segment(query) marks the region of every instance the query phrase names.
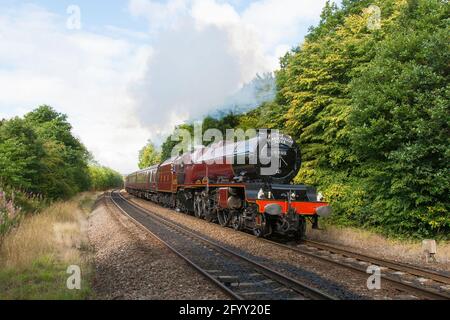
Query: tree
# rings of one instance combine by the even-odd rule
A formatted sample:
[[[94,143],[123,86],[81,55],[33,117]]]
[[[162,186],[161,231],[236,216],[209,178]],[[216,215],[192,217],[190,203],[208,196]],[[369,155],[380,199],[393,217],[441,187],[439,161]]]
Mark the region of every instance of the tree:
[[[232,112],[227,112],[229,113],[224,113],[221,117],[215,118],[208,116],[204,118],[202,124],[202,128],[203,134],[209,129],[215,129],[219,130],[222,134],[225,140],[227,129],[233,129],[239,126],[239,120],[240,116]],[[214,141],[203,141],[203,145],[204,144],[212,143]]]
[[[138,165],[140,169],[143,169],[159,163],[161,160],[161,156],[160,152],[157,151],[153,143],[149,140],[148,140],[147,144],[140,150],[139,155],[139,163]]]
[[[228,127],[255,128],[276,128],[293,136],[302,150],[302,167],[294,182],[317,185],[334,209],[333,221],[340,224],[368,227],[389,234],[418,237],[435,236],[450,237],[449,192],[450,156],[449,113],[449,69],[448,20],[450,8],[445,0],[343,0],[340,8],[328,1],[323,11],[319,25],[311,28],[303,43],[280,59],[280,69],[276,74],[276,99],[242,115],[217,119],[208,116],[203,123],[205,128],[215,127],[221,130]],[[381,29],[369,28],[370,11],[366,10],[371,4],[381,8]],[[163,145],[163,160],[170,156],[170,152],[177,143],[168,139]],[[186,124],[185,128],[193,131],[192,125]]]
[[[65,115],[58,113],[49,106],[42,106],[25,115],[23,119],[17,117],[9,120],[3,120],[0,125],[0,183],[7,187],[24,190],[42,194],[50,199],[67,198],[77,193],[88,189],[90,183],[87,164],[90,156],[83,144],[71,134],[71,127]]]
[[[103,191],[114,188],[118,188],[122,187],[123,183],[123,178],[121,174],[109,168],[97,165],[90,165],[89,168],[89,172],[91,183],[91,190],[96,191]]]
[[[283,116],[285,131],[293,136],[302,148],[303,166],[295,182],[327,185],[326,179],[340,174],[345,175],[353,165],[354,158],[348,153],[348,119],[350,112],[351,100],[349,89],[351,80],[359,74],[361,66],[370,61],[375,53],[376,44],[388,33],[393,23],[392,17],[398,8],[394,0],[386,0],[374,2],[382,8],[384,25],[381,30],[371,30],[367,27],[369,14],[363,10],[372,3],[368,1],[345,1],[341,9],[329,4],[324,9],[319,26],[311,30],[303,45],[282,60],[284,66],[277,74],[277,84],[279,92],[277,96],[278,104],[286,106]]]
[[[259,107],[244,114],[240,116],[238,120],[239,122],[238,126],[244,130],[251,129],[282,129],[284,126],[284,121],[283,116],[286,110],[286,108],[276,102],[265,102]]]
[[[410,1],[403,9],[395,29],[377,48],[377,53],[374,59],[365,66],[359,77],[353,80],[351,90],[353,101],[352,113],[350,120],[351,151],[359,164],[352,173],[360,188],[365,191],[359,207],[351,210],[353,216],[358,220],[363,217],[367,224],[384,227],[397,234],[414,234],[423,236],[450,235],[450,205],[448,199],[450,188],[450,140],[449,129],[450,121],[449,102],[450,98],[449,71],[450,53],[448,39],[450,28],[448,23],[449,9],[442,1],[434,0],[422,1]],[[355,192],[351,192],[349,196],[355,197]]]
[[[172,156],[172,152],[176,146],[180,144],[180,143],[184,144],[184,150],[188,150],[193,146],[187,144],[191,143],[191,141],[176,141],[171,137],[174,135],[176,136],[177,131],[182,130],[186,130],[191,136],[192,137],[194,133],[194,126],[191,124],[182,124],[174,128],[174,130],[173,134],[167,137],[165,142],[162,144],[161,149],[161,161],[164,161],[168,159]]]
[[[7,121],[2,121],[0,128],[0,181],[1,185],[19,189],[28,189],[34,191],[39,191],[38,185],[42,182],[42,174],[43,167],[41,160],[45,155],[44,145],[38,138],[34,130],[22,119],[17,117]]]
[[[72,126],[67,120],[67,116],[57,112],[49,106],[43,105],[24,116],[24,120],[35,130],[36,134],[40,140],[45,146],[46,156],[41,159],[44,168],[42,174],[43,179],[40,186],[40,190],[45,190],[45,194],[51,198],[66,198],[72,196],[78,192],[89,189],[90,182],[88,168],[88,162],[90,158],[90,154],[85,147],[72,133]]]
[[[192,151],[194,140],[193,142],[194,134],[194,123],[185,123],[174,128],[172,135],[167,137],[161,148],[161,160],[164,161],[170,158],[175,147],[182,145],[182,149],[185,151]],[[216,129],[220,131],[225,139],[227,129],[233,129],[239,127],[242,116],[234,113],[230,111],[231,112],[224,113],[218,117],[206,116],[202,121],[201,125],[203,134],[209,129]],[[177,134],[181,131],[186,131],[190,136],[189,141],[183,141],[184,134]],[[215,141],[213,141],[200,141],[204,146]],[[179,137],[180,141],[173,141],[172,136]]]

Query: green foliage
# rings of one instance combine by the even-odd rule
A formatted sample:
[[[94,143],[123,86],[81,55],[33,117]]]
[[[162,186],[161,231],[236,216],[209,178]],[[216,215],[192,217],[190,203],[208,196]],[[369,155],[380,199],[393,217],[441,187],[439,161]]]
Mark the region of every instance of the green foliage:
[[[448,78],[449,45],[448,8],[442,0],[425,1],[382,0],[374,2],[382,11],[381,30],[367,29],[368,13],[364,10],[372,1],[345,1],[340,9],[329,4],[325,7],[320,24],[311,30],[304,44],[282,59],[282,68],[277,74],[277,103],[287,108],[287,112],[278,116],[287,122],[279,128],[295,136],[302,149],[303,166],[295,182],[317,184],[325,193],[335,209],[334,220],[339,223],[375,228],[382,232],[395,235],[449,237],[450,225],[448,193],[449,189]]]
[[[26,188],[33,189],[33,186],[39,185],[42,181],[39,174],[44,169],[41,160],[45,154],[43,142],[39,139],[36,133],[31,126],[22,119],[18,118],[14,118],[8,121],[0,121],[0,184],[10,186],[14,188]]]
[[[253,129],[265,128],[270,129],[278,129],[283,128],[284,124],[284,120],[282,116],[285,113],[286,109],[285,107],[275,102],[266,102],[257,108],[240,116],[238,126],[244,130]]]
[[[208,116],[204,118],[202,124],[202,128],[203,132],[207,131],[209,129],[217,129],[221,132],[224,137],[226,136],[226,130],[229,129],[233,129],[239,126],[239,116],[233,113],[234,112],[230,112],[217,119],[210,116]]]
[[[170,158],[175,147],[180,144],[183,145],[183,150],[190,150],[193,146],[194,141],[192,141],[194,134],[194,124],[188,123],[177,126],[171,136],[167,137],[166,141],[162,144],[161,149],[161,160],[164,161]],[[240,126],[241,116],[232,112],[229,112],[218,118],[208,116],[204,118],[201,124],[202,134],[206,132],[209,129],[218,129],[222,134],[225,139],[226,135],[226,130],[236,128]],[[179,134],[180,130],[185,130],[190,133],[189,142],[184,139],[182,134]],[[202,144],[207,145],[215,141],[201,141]],[[173,137],[178,137],[178,141],[173,141]]]
[[[343,0],[340,7],[328,2],[323,10],[320,23],[311,29],[303,44],[280,59],[280,70],[276,72],[276,100],[267,102],[248,113],[221,119],[205,118],[203,122],[204,128],[276,128],[293,136],[301,146],[303,166],[294,182],[317,185],[334,207],[333,221],[340,224],[366,227],[395,236],[450,238],[450,206],[448,198],[450,181],[449,86],[449,8],[447,0]],[[367,27],[371,12],[366,10],[371,4],[381,8],[381,28],[374,29]],[[167,153],[176,143],[167,140],[163,147],[163,159],[167,158]],[[192,131],[193,125],[182,125]]]
[[[279,92],[277,98],[277,103],[286,105],[286,113],[282,115],[285,122],[285,131],[292,135],[302,147],[303,161],[302,169],[296,181],[306,183],[318,184],[327,176],[338,170],[344,170],[356,160],[348,150],[348,135],[347,124],[351,106],[350,81],[361,72],[360,67],[372,59],[376,43],[382,40],[392,23],[390,18],[393,14],[393,1],[386,1],[375,3],[382,7],[384,26],[379,30],[369,30],[367,26],[368,14],[355,8],[362,8],[364,1],[360,2],[346,2],[340,10],[331,4],[325,7],[321,22],[318,27],[313,29],[304,44],[296,51],[284,58],[284,66],[277,74]]]
[[[20,223],[25,213],[33,213],[38,212],[46,207],[49,203],[42,195],[29,192],[19,191],[8,188],[4,188],[0,186],[0,238],[7,233],[14,227]]]
[[[43,300],[79,300],[88,299],[93,296],[91,285],[92,271],[83,269],[83,276],[81,280],[81,290],[68,290],[66,283],[68,275],[67,272],[67,264],[61,262],[50,256],[40,257],[28,267],[24,269],[2,268],[0,271],[0,300],[32,300],[36,299]]]
[[[223,120],[206,117],[204,125],[221,129],[226,127],[257,128],[276,128],[293,136],[302,148],[303,167],[294,182],[317,185],[334,207],[334,223],[358,226],[375,229],[383,233],[397,236],[450,238],[449,192],[450,161],[449,108],[449,7],[447,1],[435,0],[344,0],[339,8],[330,2],[324,8],[319,25],[310,29],[304,43],[287,54],[280,61],[280,69],[276,74],[276,101],[265,103],[250,112]],[[368,28],[370,13],[367,9],[370,5],[377,5],[381,10],[381,29]],[[168,142],[163,148],[173,146]]]
[[[72,197],[77,193],[92,188],[99,190],[122,185],[122,177],[118,173],[106,168],[91,169],[88,165],[91,160],[91,156],[85,147],[72,133],[72,127],[68,121],[66,115],[57,112],[51,107],[44,105],[27,114],[22,118],[17,117],[7,120],[0,121],[0,187],[8,194],[16,194],[16,204],[25,212],[33,212],[38,211],[48,203],[45,199],[53,200]]]
[[[91,184],[91,190],[96,191],[104,191],[109,189],[118,188],[122,187],[123,183],[123,176],[119,173],[111,169],[106,167],[90,165],[89,168],[89,173]]]
[[[173,138],[173,137],[177,137],[177,132],[180,130],[187,130],[190,134],[192,137],[194,133],[194,126],[191,124],[183,124],[178,126],[174,129],[174,130],[173,134],[167,137],[165,142],[162,144],[161,149],[161,161],[164,161],[170,158],[171,158],[173,149],[181,142],[174,139]],[[186,143],[190,143],[190,141],[183,141]]]
[[[142,148],[139,153],[139,161],[138,165],[140,169],[148,168],[149,167],[159,163],[161,159],[161,155],[156,149],[153,143],[149,140],[147,143],[147,145]]]
[[[88,161],[90,156],[85,146],[71,133],[72,127],[67,120],[67,116],[59,113],[50,107],[44,105],[25,115],[24,119],[34,130],[44,145],[46,152],[46,156],[41,161],[43,165],[42,180],[39,190],[45,190],[45,195],[53,199],[70,197],[79,192],[89,188]]]
[[[352,216],[364,215],[364,219],[372,225],[388,225],[393,232],[431,236],[435,235],[446,236],[450,233],[449,201],[448,197],[450,189],[450,143],[449,126],[450,122],[449,105],[450,96],[449,73],[450,50],[448,40],[450,28],[448,23],[449,9],[437,1],[411,1],[399,17],[400,22],[390,35],[377,48],[377,53],[374,59],[364,67],[360,77],[354,79],[351,89],[353,100],[351,121],[349,127],[351,139],[352,151],[359,164],[352,172],[357,181],[360,189],[371,190],[361,199],[365,212],[352,209]]]
[[[89,186],[89,177],[87,173],[87,162],[89,155],[86,149],[71,133],[71,126],[67,121],[66,116],[58,113],[48,106],[42,106],[25,115],[23,119],[17,117],[10,120],[2,120],[0,127],[0,180],[3,186],[42,194],[50,199],[65,198],[72,196],[79,191],[86,190]]]

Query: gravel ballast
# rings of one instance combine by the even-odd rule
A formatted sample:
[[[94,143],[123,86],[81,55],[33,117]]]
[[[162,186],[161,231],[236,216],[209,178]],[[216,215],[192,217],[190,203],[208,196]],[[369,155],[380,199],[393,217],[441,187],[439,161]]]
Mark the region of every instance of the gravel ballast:
[[[88,235],[94,254],[95,273],[93,287],[96,299],[118,299],[122,300],[141,299],[157,300],[180,299],[197,299],[202,300],[227,299],[226,295],[165,246],[158,240],[142,230],[124,216],[111,204],[106,205],[106,200],[100,201],[91,215],[89,221]]]
[[[342,299],[401,299],[400,292],[386,283],[382,283],[382,290],[367,290],[367,279],[370,275],[365,276],[337,266],[288,250],[284,250],[277,246],[266,242],[260,241],[252,235],[241,232],[237,232],[229,228],[223,228],[216,224],[210,223],[176,211],[161,207],[151,202],[131,196],[126,193],[122,193],[125,197],[156,214],[163,216],[192,230],[198,232],[235,250],[277,270],[295,277],[306,284],[310,285]]]

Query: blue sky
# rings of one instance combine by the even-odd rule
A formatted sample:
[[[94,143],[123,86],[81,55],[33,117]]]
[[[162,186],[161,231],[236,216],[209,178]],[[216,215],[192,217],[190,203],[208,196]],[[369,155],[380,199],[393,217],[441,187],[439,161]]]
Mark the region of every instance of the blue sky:
[[[143,31],[147,30],[148,26],[148,22],[144,19],[140,17],[135,17],[129,14],[128,2],[123,0],[94,1],[84,0],[45,0],[33,1],[11,0],[1,0],[0,9],[15,8],[25,4],[34,4],[46,9],[56,14],[63,16],[67,16],[67,8],[71,5],[76,5],[80,7],[83,26],[86,30],[98,32],[105,32],[104,27],[110,25],[130,30]]]
[[[278,59],[291,48],[301,43],[309,27],[318,23],[325,0],[233,0],[229,1],[219,0],[114,0],[110,1],[64,0],[49,0],[31,1],[3,0],[0,4],[0,93],[0,119],[27,113],[40,104],[49,104],[59,111],[67,114],[74,128],[74,132],[85,144],[99,162],[123,173],[136,169],[138,152],[148,139],[159,141],[172,130],[175,125],[187,120],[204,116],[259,73],[274,71],[278,66]],[[69,5],[79,6],[81,14],[81,29],[67,28],[67,9]]]
[[[34,1],[10,0],[2,0],[2,7],[14,7],[26,3],[33,3],[46,8],[51,11],[62,15],[66,14],[66,10],[69,5],[77,5],[82,8],[83,18],[83,22],[90,27],[100,26],[108,24],[112,24],[128,28],[141,28],[145,27],[145,23],[134,18],[127,14],[128,10],[128,5],[127,1],[121,0],[96,1],[82,0],[41,0],[33,2]]]
[[[12,0],[2,0],[2,4],[0,4],[0,8],[13,8],[28,3],[38,5],[56,14],[65,15],[67,8],[71,5],[78,5],[81,9],[83,26],[88,30],[99,32],[105,32],[104,27],[110,25],[136,32],[144,32],[148,30],[149,21],[142,17],[137,17],[130,14],[129,6],[129,2],[125,0],[92,1],[86,0],[44,0],[34,1]],[[232,5],[237,12],[241,12],[255,1],[247,0],[233,0],[229,1],[221,0],[216,3],[224,3]],[[163,0],[152,1],[163,4],[168,2]]]

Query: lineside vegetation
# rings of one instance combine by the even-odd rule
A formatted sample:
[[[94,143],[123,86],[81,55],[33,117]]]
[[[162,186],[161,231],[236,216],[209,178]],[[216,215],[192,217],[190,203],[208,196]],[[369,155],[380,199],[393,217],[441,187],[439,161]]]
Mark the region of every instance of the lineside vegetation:
[[[23,116],[0,121],[0,235],[3,234],[19,221],[21,216],[25,214],[40,212],[52,202],[60,200],[67,200],[84,191],[93,190],[99,191],[122,186],[124,180],[120,174],[108,168],[98,165],[80,140],[72,134],[72,125],[68,122],[66,115],[59,113],[49,106],[43,105]]]
[[[217,128],[223,131],[228,128],[275,128],[294,137],[301,148],[303,165],[294,182],[316,185],[334,208],[333,222],[338,225],[362,227],[396,237],[436,237],[442,239],[450,239],[450,136],[449,131],[450,111],[449,61],[450,7],[445,0],[343,0],[340,8],[329,1],[324,8],[319,25],[311,28],[304,42],[280,59],[280,70],[276,72],[276,100],[264,103],[246,114],[230,114],[218,120],[207,116],[203,121],[203,130]],[[175,143],[169,137],[162,147],[162,160],[168,158]],[[381,14],[379,21],[375,21],[370,6],[376,6]],[[184,124],[179,127],[193,132],[193,124]]]

